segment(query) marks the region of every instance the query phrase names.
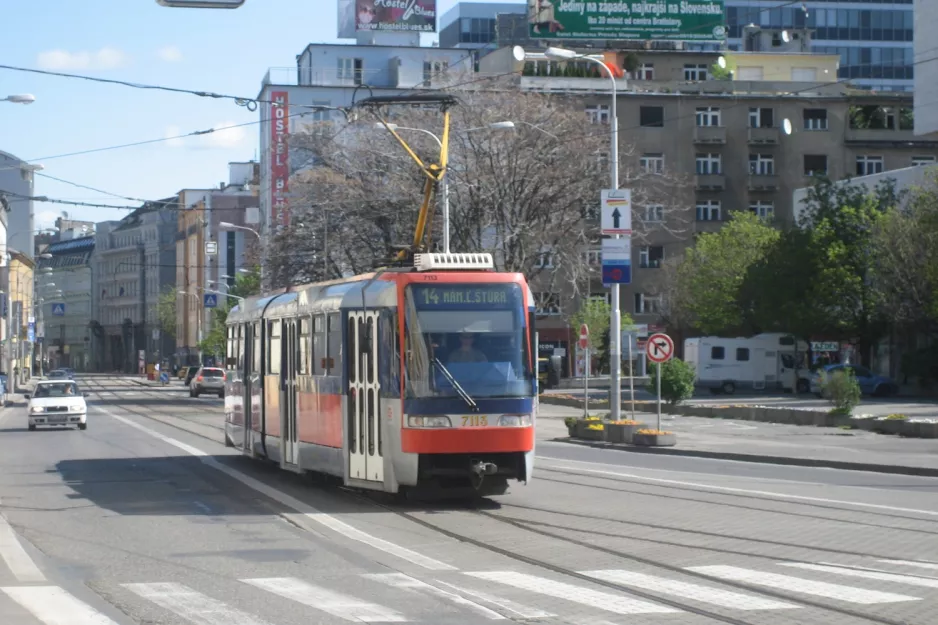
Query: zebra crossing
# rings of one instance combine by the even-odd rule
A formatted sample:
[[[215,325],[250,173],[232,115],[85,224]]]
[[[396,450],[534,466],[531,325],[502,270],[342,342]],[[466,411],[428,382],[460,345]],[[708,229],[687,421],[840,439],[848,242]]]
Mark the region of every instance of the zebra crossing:
[[[938,575],[938,563],[880,559],[871,566],[852,566],[828,563],[779,562],[751,567],[724,565],[690,566],[683,570],[705,576],[667,577],[623,569],[585,570],[578,574],[618,585],[622,590],[534,570],[471,571],[437,573],[435,579],[418,579],[402,573],[365,573],[347,576],[359,580],[353,584],[337,579],[309,581],[291,577],[245,577],[234,582],[240,589],[251,588],[309,611],[303,618],[340,622],[377,623],[437,622],[442,609],[454,618],[473,617],[477,620],[536,620],[552,622],[583,623],[586,613],[596,613],[590,622],[641,615],[650,620],[661,614],[663,623],[674,623],[673,617],[686,611],[648,598],[629,595],[629,589],[636,589],[691,606],[728,611],[794,611],[813,608],[797,600],[825,598],[831,606],[893,604],[938,599]],[[235,606],[177,581],[120,583],[116,585],[131,597],[191,625],[284,625],[276,616],[249,608],[257,604],[248,597]],[[0,586],[0,619],[6,625],[126,625],[86,604],[62,588],[49,583]],[[747,588],[721,586],[721,581],[742,582]],[[758,587],[772,588],[773,596],[759,594]],[[866,580],[867,587],[849,585],[850,580]],[[776,598],[781,590],[790,600]]]

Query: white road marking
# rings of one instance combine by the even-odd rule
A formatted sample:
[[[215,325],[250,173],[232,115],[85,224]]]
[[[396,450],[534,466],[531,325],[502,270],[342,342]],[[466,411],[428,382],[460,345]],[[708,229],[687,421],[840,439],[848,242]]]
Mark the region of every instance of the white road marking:
[[[277,502],[300,513],[306,518],[330,529],[346,537],[430,570],[458,570],[457,568],[396,544],[366,533],[297,499],[240,472],[222,464],[213,459],[207,452],[155,431],[104,409],[98,407],[99,411],[125,424],[199,458],[202,463],[219,471]]]
[[[938,570],[938,563],[914,561],[896,560],[883,559],[878,561],[880,562],[894,564],[898,565],[909,566],[933,570]]]
[[[0,589],[4,593],[46,625],[118,625],[112,620],[57,586],[22,586],[18,587],[5,587]]]
[[[706,586],[623,570],[597,570],[593,571],[582,571],[581,574],[668,595],[675,595],[682,598],[739,610],[766,610],[799,608],[800,606],[762,597],[723,590]]]
[[[181,584],[171,583],[141,583],[137,584],[121,584],[124,588],[197,625],[267,625],[266,622],[249,614],[233,608],[206,595],[197,592]]]
[[[19,582],[43,582],[47,579],[22,546],[13,529],[1,514],[0,517],[0,557]]]
[[[404,616],[391,609],[346,595],[293,578],[261,578],[257,579],[241,579],[242,582],[346,620],[358,622],[408,622]]]
[[[743,582],[799,593],[824,597],[853,603],[868,604],[921,600],[921,598],[852,587],[783,575],[751,570],[730,566],[718,566],[687,567],[687,570],[700,573],[721,579]]]
[[[737,494],[752,495],[791,500],[830,504],[844,505],[896,512],[905,512],[938,517],[938,511],[906,508],[893,506],[824,498],[795,495],[759,490],[754,490],[719,486],[707,484],[660,478],[656,478],[622,472],[588,469],[575,466],[552,465],[541,467],[548,469],[560,469],[635,479],[649,482],[693,487],[707,490]]]
[[[497,571],[493,572],[471,572],[467,575],[562,599],[591,607],[596,609],[619,614],[668,613],[678,613],[682,611],[666,606],[598,591],[564,582],[513,571]]]
[[[490,603],[499,607],[507,611],[512,612],[518,617],[524,619],[549,618],[557,615],[517,603],[510,600],[469,589],[459,587],[441,580],[437,580],[437,583],[451,588],[464,594],[472,596],[484,602]]]
[[[392,573],[390,574],[362,574],[363,577],[377,581],[399,589],[415,591],[422,591],[477,612],[491,620],[505,620],[506,617],[492,610],[452,592],[447,591],[402,573]]]
[[[776,563],[782,566],[829,573],[833,573],[846,576],[885,581],[903,583],[910,585],[931,588],[938,588],[938,578],[932,578],[906,575],[881,571],[851,568],[825,563],[814,564],[806,563]]]

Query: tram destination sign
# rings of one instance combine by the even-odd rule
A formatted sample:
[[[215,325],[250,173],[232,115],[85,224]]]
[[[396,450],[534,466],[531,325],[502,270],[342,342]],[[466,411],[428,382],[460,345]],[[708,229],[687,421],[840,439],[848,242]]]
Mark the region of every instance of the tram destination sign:
[[[516,284],[502,284],[470,285],[462,284],[430,286],[426,285],[413,285],[414,300],[418,309],[438,309],[449,308],[472,309],[503,309],[516,307],[519,303],[519,290]]]

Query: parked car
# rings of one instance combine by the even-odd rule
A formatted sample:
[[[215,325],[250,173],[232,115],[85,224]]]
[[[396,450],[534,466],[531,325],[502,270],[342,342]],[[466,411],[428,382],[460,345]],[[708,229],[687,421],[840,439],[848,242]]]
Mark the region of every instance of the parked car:
[[[33,432],[39,425],[46,426],[64,426],[75,425],[80,430],[85,430],[87,426],[87,404],[76,383],[70,380],[42,380],[37,382],[33,394],[23,394],[28,401],[27,411],[28,417],[28,429]]]
[[[51,380],[67,380],[72,378],[64,369],[57,369],[52,371],[47,374],[46,379]]]
[[[225,372],[222,368],[208,367],[201,367],[197,372],[190,384],[190,397],[197,397],[203,393],[215,393],[220,397],[224,397],[225,381]]]
[[[823,396],[822,387],[824,382],[830,379],[835,372],[847,370],[852,372],[858,382],[862,394],[886,397],[896,395],[899,389],[898,384],[892,379],[886,376],[882,376],[874,373],[865,367],[856,365],[834,364],[824,366],[815,371],[812,375],[810,383],[810,389],[818,398]]]

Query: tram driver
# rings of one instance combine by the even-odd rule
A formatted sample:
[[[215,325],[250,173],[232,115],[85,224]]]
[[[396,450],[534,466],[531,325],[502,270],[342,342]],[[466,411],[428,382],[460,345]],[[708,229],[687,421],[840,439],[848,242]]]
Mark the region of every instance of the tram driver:
[[[464,332],[459,335],[460,346],[451,352],[448,359],[448,363],[482,363],[489,361],[483,352],[474,347],[474,335],[470,333]]]

